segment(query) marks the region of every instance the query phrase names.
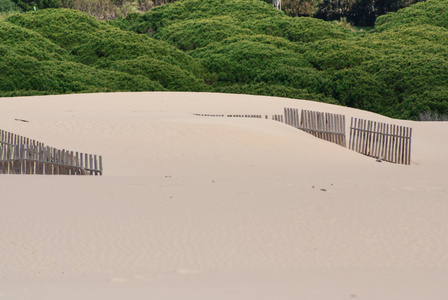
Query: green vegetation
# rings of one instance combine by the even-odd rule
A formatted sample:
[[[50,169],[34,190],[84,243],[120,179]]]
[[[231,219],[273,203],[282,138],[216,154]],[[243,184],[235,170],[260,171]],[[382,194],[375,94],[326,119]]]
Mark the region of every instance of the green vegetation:
[[[209,89],[202,77],[203,67],[191,57],[164,42],[130,32],[125,32],[78,11],[62,9],[49,9],[36,12],[12,16],[5,22],[0,22],[0,54],[0,95],[23,95],[47,93],[49,94],[83,92],[112,91],[147,91],[162,90],[205,91]]]
[[[277,96],[333,103],[372,111],[395,118],[418,119],[422,114],[442,116],[448,114],[448,0],[435,0],[418,3],[379,18],[374,29],[367,32],[344,27],[335,23],[307,17],[292,18],[261,0],[182,0],[154,8],[145,14],[130,14],[125,18],[104,23],[80,12],[64,9],[51,9],[11,16],[0,25],[0,96],[67,93],[78,92],[161,90],[186,91],[209,91]]]
[[[0,0],[0,13],[7,13],[11,12],[11,13],[20,11],[19,10],[19,9],[15,3],[10,0]]]

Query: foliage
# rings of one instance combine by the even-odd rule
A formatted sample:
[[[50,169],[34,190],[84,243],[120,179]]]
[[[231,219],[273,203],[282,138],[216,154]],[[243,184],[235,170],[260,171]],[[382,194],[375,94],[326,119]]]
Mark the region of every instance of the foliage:
[[[272,84],[268,84],[262,82],[258,83],[246,84],[239,83],[230,85],[220,86],[215,86],[215,91],[222,93],[242,94],[257,95],[271,96],[292,98],[301,99],[305,99],[322,102],[334,104],[339,104],[339,102],[334,99],[321,94],[310,93],[305,89],[299,89],[282,85]]]
[[[40,61],[59,60],[68,60],[68,52],[36,32],[14,25],[8,22],[0,22],[0,40],[2,41],[1,45],[3,48],[23,56],[30,56]]]
[[[0,0],[0,13],[9,13],[18,12],[19,10],[19,9],[15,3],[10,0]]]
[[[15,3],[21,10],[26,11],[30,11],[39,9],[54,8],[60,7],[60,1],[62,0],[13,0]]]
[[[100,64],[102,68],[123,72],[129,74],[143,76],[153,81],[160,83],[160,85],[169,90],[176,91],[210,91],[209,87],[205,86],[204,81],[194,76],[189,72],[177,66],[149,57],[141,56],[134,59],[125,59],[103,62]]]
[[[228,16],[215,16],[209,19],[191,20],[186,20],[185,22],[173,23],[160,29],[154,36],[155,38],[166,41],[180,49],[186,51],[193,50],[204,47],[213,42],[218,42],[230,37],[238,35],[249,35],[253,34],[252,31],[235,25],[235,20]]]
[[[258,6],[252,1],[245,1],[246,5],[243,9],[240,2],[209,0],[202,2],[187,0],[156,8],[144,15],[130,17],[120,22],[120,26],[166,41],[200,60],[209,72],[215,75],[213,85],[216,91],[311,98],[320,95],[323,99],[362,109],[366,109],[393,117],[417,119],[421,110],[435,110],[444,114],[446,102],[436,99],[432,92],[447,83],[446,72],[448,53],[448,37],[445,25],[448,0],[435,0],[416,4],[395,13],[390,12],[418,1],[339,1],[332,1],[333,9],[344,12],[347,19],[355,13],[373,19],[360,21],[364,25],[372,21],[381,13],[390,13],[378,19],[376,30],[368,33],[357,32],[352,28],[348,30],[334,24],[311,18],[290,18],[276,11],[263,11],[264,3]],[[424,97],[432,98],[431,105],[425,104]],[[358,11],[366,7],[373,7],[373,11]],[[410,15],[421,19],[411,21]],[[418,26],[406,26],[406,24],[418,24]],[[234,8],[228,3],[236,3]],[[246,15],[253,17],[248,21]],[[441,92],[435,94],[440,98]]]
[[[375,25],[377,31],[393,29],[394,28],[406,26],[429,25],[440,27],[448,28],[448,2],[445,0],[435,0],[431,1],[421,2],[401,10],[395,13],[391,13],[379,17]]]
[[[126,32],[91,17],[83,13],[74,10],[60,9],[49,9],[31,13],[13,16],[7,20],[11,23],[32,30],[36,34],[41,35],[42,39],[47,39],[66,51],[69,56],[68,60],[99,69],[106,69],[110,71],[126,72],[131,75],[135,75],[139,78],[143,76],[150,80],[155,80],[171,89],[191,91],[209,90],[202,78],[203,69],[201,65],[192,58],[181,51],[161,41],[158,41],[146,36],[142,36],[132,32]],[[151,61],[151,65],[158,65],[158,73],[143,73],[135,68],[124,68],[122,64],[114,62],[132,61],[141,58],[145,62]],[[176,84],[168,84],[164,74],[171,74],[172,80],[178,75]],[[27,44],[24,40],[20,45]]]
[[[353,40],[344,40],[328,39],[330,40],[319,41],[312,43],[306,44],[302,46],[302,51],[309,62],[318,70],[325,70],[330,71],[351,68],[359,65],[366,61],[369,61],[378,58],[378,54],[375,50],[359,45],[359,41]]]
[[[158,83],[142,76],[132,76],[123,72],[105,71],[70,61],[70,54],[65,50],[36,32],[5,22],[0,22],[0,37],[3,42],[0,46],[0,96],[15,95],[51,94],[82,92],[117,91],[124,90],[142,91],[147,90],[161,90],[165,89]]]
[[[313,16],[326,20],[336,20],[345,19],[351,22],[356,26],[374,26],[376,19],[380,16],[393,12],[417,2],[423,1],[421,0],[343,0],[321,0],[319,2],[317,11]]]
[[[240,36],[236,40],[232,38],[225,40],[220,43],[214,43],[204,48],[191,52],[192,56],[200,59],[202,63],[209,71],[217,74],[220,81],[235,82],[249,82],[256,78],[259,74],[269,70],[274,70],[281,66],[308,67],[312,67],[300,54],[287,49],[278,47],[275,45],[252,40],[245,38],[245,36]]]
[[[282,9],[287,15],[292,16],[298,17],[299,16],[311,16],[315,14],[317,12],[318,8],[319,0],[282,0]]]
[[[154,90],[164,90],[161,85],[142,76],[138,77],[124,73],[116,72],[107,72],[90,67],[77,63],[65,61],[40,61],[32,57],[19,55],[8,49],[1,49],[7,53],[0,58],[0,96],[10,95],[15,92],[15,95],[26,95],[35,91],[39,94],[55,94],[70,93],[93,92],[101,92],[127,90],[139,91]]]
[[[290,97],[334,103],[371,111],[397,118],[418,119],[422,113],[439,116],[448,114],[448,27],[447,0],[435,0],[419,3],[379,18],[375,29],[367,32],[344,28],[334,23],[307,17],[292,18],[261,0],[184,0],[157,7],[145,14],[130,14],[125,18],[106,23],[79,12],[63,9],[50,9],[13,16],[0,24],[0,95],[40,94],[98,91],[166,90],[187,91],[209,91]]]

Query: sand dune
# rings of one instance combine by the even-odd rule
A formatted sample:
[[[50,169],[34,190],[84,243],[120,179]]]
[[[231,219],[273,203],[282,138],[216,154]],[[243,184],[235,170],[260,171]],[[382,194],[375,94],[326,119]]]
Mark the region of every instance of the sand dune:
[[[11,98],[0,98],[0,128],[41,141],[53,147],[103,155],[104,177],[79,176],[0,175],[0,299],[188,299],[448,299],[448,263],[448,174],[448,122],[417,122],[393,120],[369,112],[314,102],[269,97],[196,93],[118,93]],[[192,114],[281,114],[284,107],[304,108],[408,126],[413,128],[412,164],[408,166],[377,162],[373,159],[317,138],[279,122],[261,119],[201,117]]]

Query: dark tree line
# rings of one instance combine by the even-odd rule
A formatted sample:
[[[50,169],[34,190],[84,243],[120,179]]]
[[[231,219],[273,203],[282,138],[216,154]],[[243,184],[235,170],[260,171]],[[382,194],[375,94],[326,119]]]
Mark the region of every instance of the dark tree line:
[[[343,18],[357,26],[373,26],[375,22],[376,18],[389,12],[394,12],[417,2],[425,1],[423,0],[344,0],[322,0],[317,7],[317,11],[313,16],[325,20],[339,20]]]
[[[373,26],[375,22],[376,18],[389,12],[394,12],[417,2],[425,1],[423,0],[282,0],[282,9],[288,16],[310,16],[329,21],[336,20],[343,18],[350,22],[356,26]],[[273,0],[263,0],[271,4]]]
[[[424,0],[282,0],[282,9],[288,16],[310,16],[329,21],[344,19],[356,26],[373,26],[377,17],[385,14]],[[128,12],[129,8],[133,7],[142,12],[148,11],[152,8],[163,4],[175,2],[180,0],[72,0],[0,0],[0,11],[2,7],[2,2],[14,3],[23,11],[46,8],[63,7],[71,8],[86,12],[100,19],[112,19],[121,16],[125,16]],[[268,3],[272,4],[272,0],[262,0]]]

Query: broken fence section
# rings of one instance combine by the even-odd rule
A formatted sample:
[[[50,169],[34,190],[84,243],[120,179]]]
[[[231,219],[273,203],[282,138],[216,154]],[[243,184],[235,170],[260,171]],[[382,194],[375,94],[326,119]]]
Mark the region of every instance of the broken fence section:
[[[42,143],[1,130],[0,131],[0,174],[37,174],[60,175],[102,175],[103,171],[101,156],[70,151],[64,149],[61,150],[46,146]]]
[[[411,161],[411,146],[412,128],[408,127],[376,122],[357,118],[352,118],[351,121],[350,132],[349,149],[353,150],[362,154],[392,163],[403,164],[409,165]]]

